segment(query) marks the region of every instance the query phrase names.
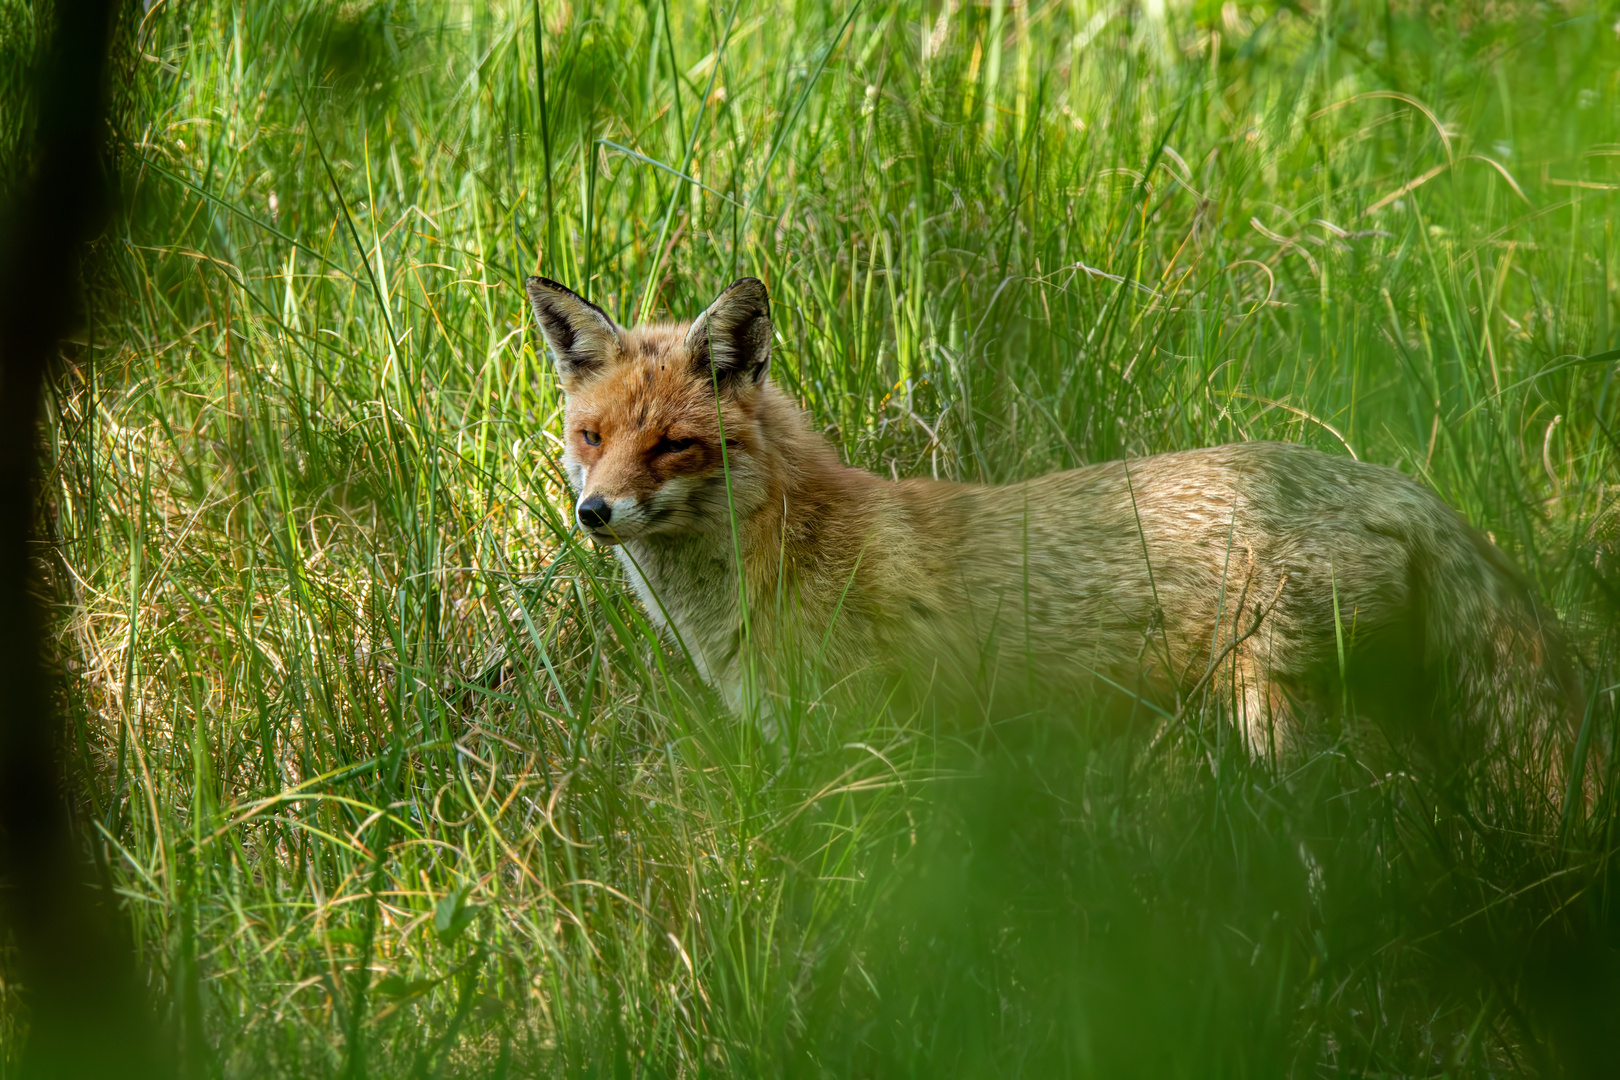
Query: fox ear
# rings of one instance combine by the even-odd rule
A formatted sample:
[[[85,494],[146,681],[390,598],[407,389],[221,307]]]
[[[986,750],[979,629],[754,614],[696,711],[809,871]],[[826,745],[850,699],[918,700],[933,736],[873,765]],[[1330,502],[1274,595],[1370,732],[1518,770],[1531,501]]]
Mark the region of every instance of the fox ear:
[[[722,388],[748,388],[762,383],[768,371],[773,334],[767,290],[762,281],[749,277],[740,279],[729,286],[691,326],[686,341],[696,370],[707,376],[711,369]]]
[[[542,277],[530,277],[525,281],[526,291],[543,335],[553,354],[558,372],[565,383],[598,372],[618,356],[620,329],[600,308],[558,283]]]

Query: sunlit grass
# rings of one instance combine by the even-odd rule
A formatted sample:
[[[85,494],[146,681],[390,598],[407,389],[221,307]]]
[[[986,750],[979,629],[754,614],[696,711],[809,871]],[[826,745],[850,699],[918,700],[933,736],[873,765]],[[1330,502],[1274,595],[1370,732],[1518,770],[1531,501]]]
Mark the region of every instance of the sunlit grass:
[[[1614,734],[1620,426],[1615,347],[1614,192],[1620,189],[1615,12],[1603,7],[1470,13],[1365,3],[1321,7],[1041,4],[545,4],[155,5],[132,27],[119,126],[123,212],[100,244],[92,311],[50,408],[66,684],[86,808],[183,1053],[198,1075],[904,1075],[1601,1074],[1620,985],[1610,898],[1613,811],[1606,758],[1592,809],[1548,826],[1532,795],[1438,792],[1333,752],[1281,773],[1236,751],[1211,713],[1147,756],[1142,736],[1089,722],[1089,706],[976,722],[799,699],[776,746],[726,713],[629,599],[613,563],[574,534],[558,465],[560,392],[526,313],[520,280],[536,270],[573,286],[619,318],[688,317],[743,273],[769,283],[778,335],[773,370],[851,461],[884,473],[1002,481],[1099,460],[1244,439],[1281,438],[1400,467],[1438,490],[1519,560],[1576,642],[1600,752]]]

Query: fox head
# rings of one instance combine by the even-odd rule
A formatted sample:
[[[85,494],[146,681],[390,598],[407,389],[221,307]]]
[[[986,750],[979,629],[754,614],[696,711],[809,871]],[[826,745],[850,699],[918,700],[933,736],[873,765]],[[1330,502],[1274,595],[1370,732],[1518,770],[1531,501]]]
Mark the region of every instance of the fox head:
[[[766,288],[758,279],[744,278],[727,287],[708,309],[690,323],[620,327],[598,307],[556,282],[533,276],[526,281],[527,293],[559,374],[566,401],[564,466],[578,496],[574,515],[587,534],[604,545],[727,526],[731,509],[746,513],[756,494],[762,438],[755,415],[766,388],[773,331]]]

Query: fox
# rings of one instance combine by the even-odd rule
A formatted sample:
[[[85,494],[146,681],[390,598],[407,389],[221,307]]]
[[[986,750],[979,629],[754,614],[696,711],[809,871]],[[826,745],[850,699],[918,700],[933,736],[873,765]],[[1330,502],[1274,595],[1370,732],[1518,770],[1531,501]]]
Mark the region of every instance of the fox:
[[[1169,722],[1198,700],[1222,701],[1255,754],[1296,746],[1313,719],[1351,709],[1393,718],[1394,736],[1452,756],[1503,738],[1509,715],[1534,715],[1538,738],[1565,735],[1577,690],[1559,630],[1504,552],[1427,487],[1395,469],[1284,442],[1255,441],[1099,463],[1001,486],[922,478],[892,480],[845,464],[800,406],[769,377],[775,337],[766,285],[751,276],[735,281],[692,321],[621,327],[598,306],[559,283],[537,275],[525,288],[564,395],[564,471],[577,497],[572,514],[586,537],[613,550],[650,620],[689,652],[700,674],[738,712],[753,707],[748,647],[810,649],[832,671],[909,672],[942,684],[971,675],[1069,690],[1093,689]]]

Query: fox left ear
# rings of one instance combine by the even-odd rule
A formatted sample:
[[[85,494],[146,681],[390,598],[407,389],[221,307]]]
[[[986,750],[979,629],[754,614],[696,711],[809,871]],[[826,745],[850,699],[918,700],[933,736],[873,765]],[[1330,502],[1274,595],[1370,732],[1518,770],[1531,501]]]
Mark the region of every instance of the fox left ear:
[[[756,278],[748,277],[734,282],[692,323],[686,341],[695,369],[707,376],[711,368],[721,388],[734,389],[753,387],[762,382],[768,372],[773,334],[766,286]]]

